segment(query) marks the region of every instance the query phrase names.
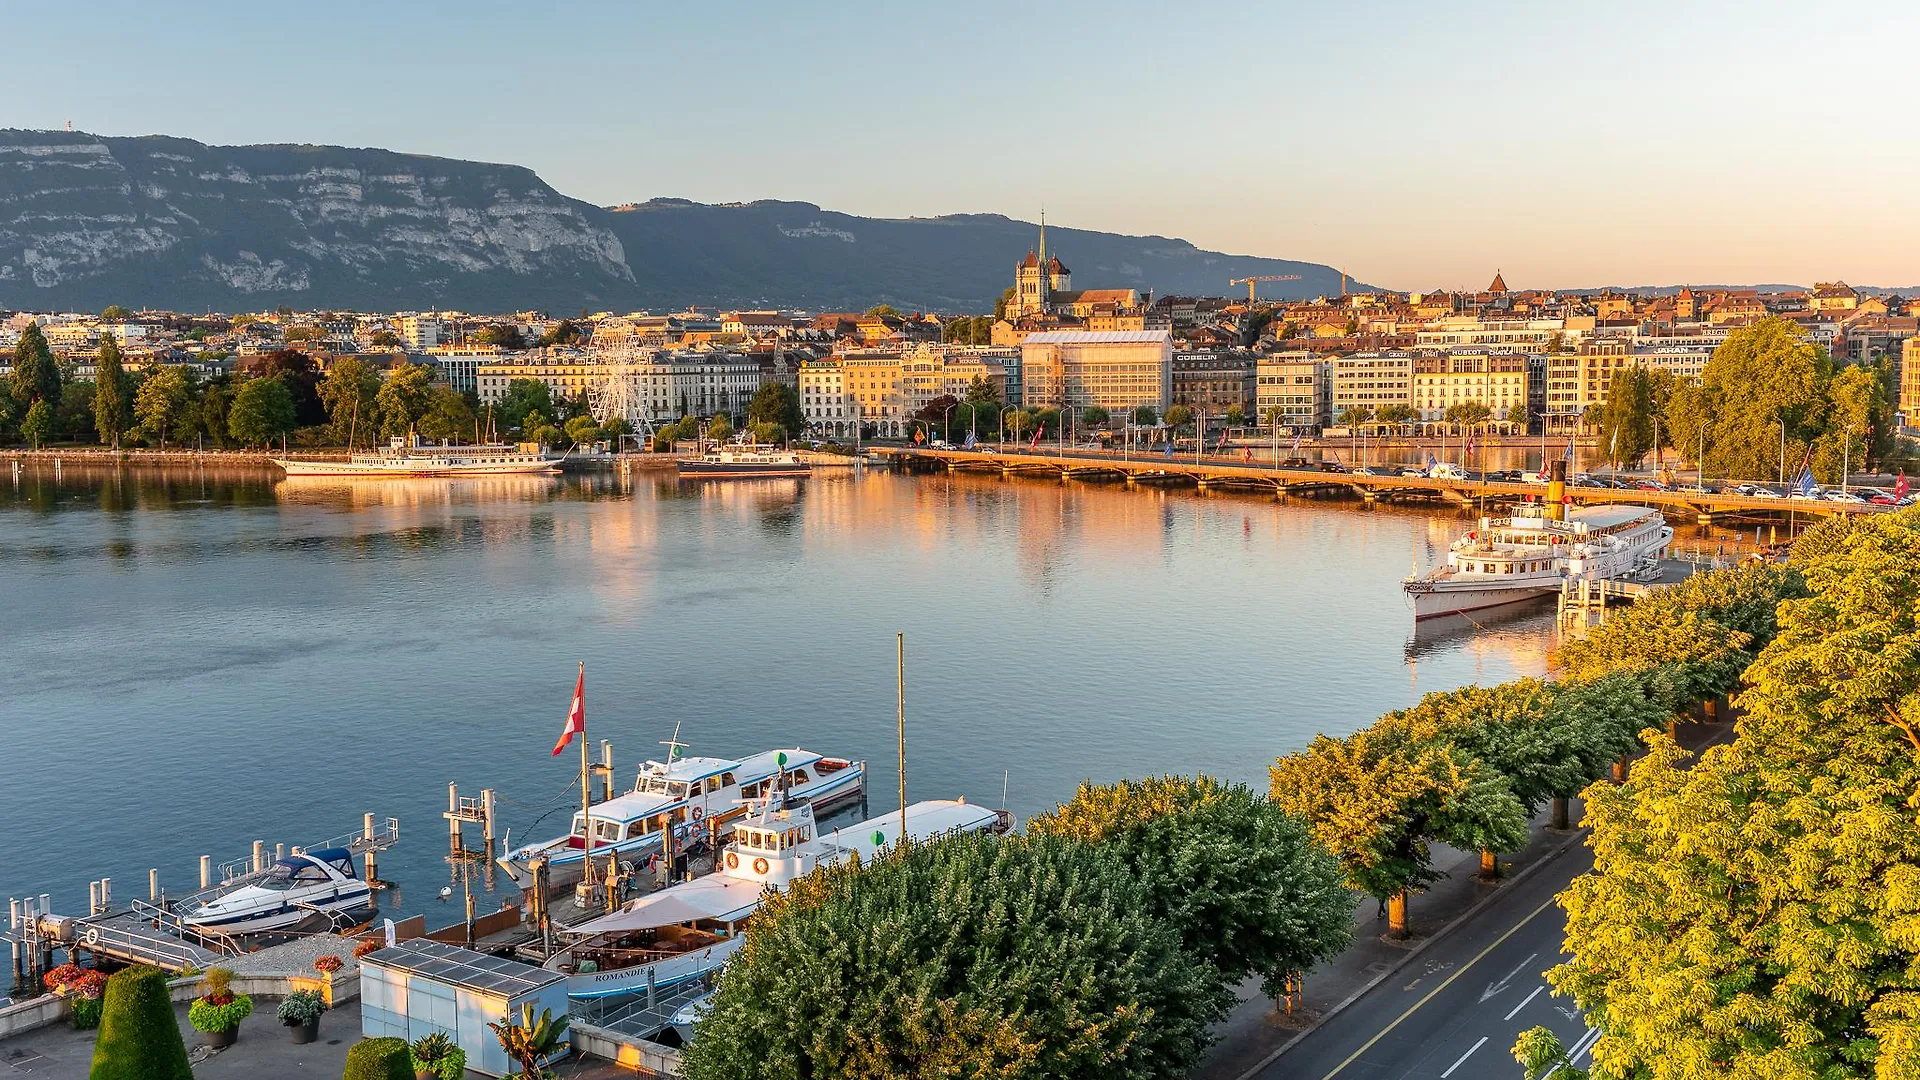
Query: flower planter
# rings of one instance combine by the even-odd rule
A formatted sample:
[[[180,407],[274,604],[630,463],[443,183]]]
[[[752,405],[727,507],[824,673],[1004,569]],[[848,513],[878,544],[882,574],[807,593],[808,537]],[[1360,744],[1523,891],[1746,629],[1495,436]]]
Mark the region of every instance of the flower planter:
[[[319,1017],[302,1023],[286,1025],[291,1042],[295,1044],[305,1044],[315,1042],[318,1035]]]
[[[202,1032],[203,1042],[207,1047],[218,1049],[232,1046],[237,1038],[237,1028],[224,1031],[208,1031]]]

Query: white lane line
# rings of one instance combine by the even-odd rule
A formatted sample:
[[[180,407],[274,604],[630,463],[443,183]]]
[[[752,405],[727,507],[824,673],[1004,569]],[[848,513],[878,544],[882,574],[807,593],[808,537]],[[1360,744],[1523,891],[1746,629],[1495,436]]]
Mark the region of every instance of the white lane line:
[[[1488,1037],[1483,1036],[1446,1070],[1441,1075],[1441,1080],[1445,1080],[1449,1077],[1476,1051],[1488,1041]]]
[[[1575,1048],[1568,1056],[1568,1064],[1576,1064],[1580,1058],[1588,1052],[1601,1034],[1598,1029],[1589,1029],[1583,1038],[1577,1042]]]
[[[1503,1019],[1510,1022],[1516,1015],[1540,993],[1544,990],[1544,985],[1540,985],[1518,1004]]]

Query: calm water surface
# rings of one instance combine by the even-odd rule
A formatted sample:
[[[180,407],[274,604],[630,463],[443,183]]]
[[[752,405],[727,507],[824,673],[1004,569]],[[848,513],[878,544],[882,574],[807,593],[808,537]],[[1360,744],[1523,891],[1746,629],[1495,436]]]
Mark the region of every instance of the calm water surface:
[[[363,811],[401,818],[404,840],[382,863],[388,911],[458,917],[433,895],[462,872],[446,860],[445,785],[497,788],[515,842],[559,832],[577,790],[575,756],[551,757],[580,659],[586,661],[589,736],[613,741],[622,787],[677,726],[695,754],[742,755],[781,744],[870,759],[873,806],[894,800],[894,631],[907,633],[910,797],[1005,801],[1022,817],[1068,796],[1080,779],[1202,770],[1264,786],[1266,764],[1322,732],[1345,733],[1432,690],[1541,672],[1552,641],[1551,609],[1483,628],[1462,623],[1415,636],[1397,585],[1411,564],[1430,565],[1467,523],[1451,515],[1029,481],[824,472],[809,480],[682,485],[670,477],[291,482],[268,472],[50,469],[0,472],[0,598],[7,624],[0,683],[0,895],[53,893],[58,911],[83,911],[87,880],[111,875],[117,900],[145,897],[148,867],[176,894],[197,883],[197,857],[240,858],[255,839],[305,845],[357,828]],[[473,872],[473,888],[512,891],[501,877]]]

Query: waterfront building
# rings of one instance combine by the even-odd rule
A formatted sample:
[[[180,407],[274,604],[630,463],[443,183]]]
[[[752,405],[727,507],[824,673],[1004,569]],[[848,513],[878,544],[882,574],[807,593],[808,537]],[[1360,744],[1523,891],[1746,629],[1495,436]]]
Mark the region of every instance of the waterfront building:
[[[515,379],[530,379],[544,383],[556,397],[578,398],[614,378],[627,380],[627,398],[635,415],[650,420],[672,419],[685,415],[704,417],[720,413],[737,416],[745,410],[755,391],[771,374],[768,360],[717,349],[610,351],[582,352],[578,350],[553,348],[533,351],[513,359],[480,366],[476,371],[476,389],[482,405],[499,403]]]
[[[393,325],[393,330],[410,352],[421,352],[438,345],[445,334],[444,324],[437,315],[408,314],[397,318]]]
[[[1478,315],[1440,317],[1415,332],[1416,346],[1423,349],[1467,345],[1474,345],[1506,349],[1529,349],[1542,352],[1557,338],[1563,342],[1582,335],[1577,329],[1570,331],[1564,318],[1483,318]]]
[[[484,364],[499,362],[506,354],[499,346],[487,344],[439,345],[425,350],[425,354],[439,369],[443,378],[455,391],[478,393],[478,370]]]
[[[802,414],[811,433],[834,438],[852,435],[857,415],[852,399],[846,394],[845,375],[839,356],[831,356],[802,362],[798,374],[798,389]]]
[[[944,395],[964,400],[976,379],[985,381],[1004,402],[1007,382],[1001,350],[923,344],[915,348],[850,351],[802,364],[799,375],[801,406],[809,424],[829,436],[852,435],[854,422],[863,424],[880,437],[901,437],[909,433],[914,415]]]
[[[1332,361],[1330,415],[1335,418],[1350,409],[1364,408],[1377,415],[1382,408],[1392,405],[1407,406],[1412,405],[1412,353],[1398,350],[1360,353],[1337,357]]]
[[[1058,330],[1029,334],[1021,347],[1024,404],[1081,409],[1097,405],[1117,415],[1145,406],[1164,411],[1172,397],[1172,331],[1161,328],[1149,330],[1113,331]]]
[[[1528,403],[1528,361],[1525,353],[1497,353],[1480,350],[1457,350],[1442,355],[1416,356],[1413,365],[1413,401],[1422,421],[1443,421],[1450,406],[1478,401],[1489,409],[1493,420],[1517,420],[1523,415]]]
[[[1178,352],[1173,355],[1171,403],[1189,406],[1217,417],[1231,407],[1248,408],[1253,396],[1255,369],[1253,356],[1249,353],[1233,350]]]
[[[1910,429],[1920,429],[1920,337],[1910,337],[1903,343],[1900,361],[1897,408],[1902,425]]]
[[[1329,410],[1331,397],[1332,362],[1315,357],[1304,349],[1261,355],[1256,362],[1256,415],[1262,424],[1274,423],[1277,409],[1277,425],[1294,433],[1316,433],[1330,422]]]

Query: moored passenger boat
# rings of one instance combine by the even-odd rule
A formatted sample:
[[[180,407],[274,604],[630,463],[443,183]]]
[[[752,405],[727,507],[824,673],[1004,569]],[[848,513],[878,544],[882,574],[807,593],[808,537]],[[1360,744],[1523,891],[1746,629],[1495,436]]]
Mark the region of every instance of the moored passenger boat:
[[[712,448],[698,458],[679,461],[678,469],[681,476],[692,479],[712,479],[802,477],[811,475],[811,467],[794,451],[780,449],[770,445],[740,442]]]
[[[1655,568],[1673,533],[1658,510],[1643,506],[1611,505],[1574,509],[1562,520],[1553,516],[1553,504],[1535,504],[1506,518],[1481,518],[1478,528],[1451,545],[1445,564],[1403,581],[1403,590],[1413,603],[1416,620],[1513,604],[1557,592],[1568,575],[1607,578],[1633,577]]]
[[[557,473],[558,463],[542,453],[504,444],[426,447],[416,439],[393,437],[384,451],[351,454],[347,461],[276,458],[269,459],[290,477],[390,478],[484,476]]]

